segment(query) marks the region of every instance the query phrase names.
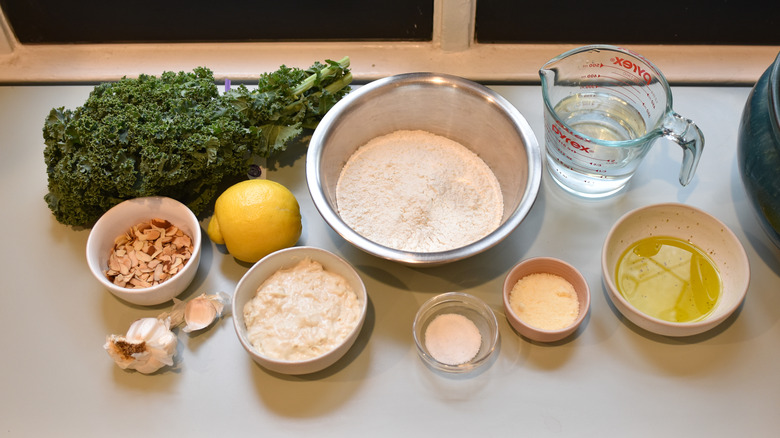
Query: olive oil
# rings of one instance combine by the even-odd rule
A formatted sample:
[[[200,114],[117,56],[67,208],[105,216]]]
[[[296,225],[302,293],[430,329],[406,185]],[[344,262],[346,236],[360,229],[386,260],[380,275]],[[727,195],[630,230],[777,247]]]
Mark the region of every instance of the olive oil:
[[[687,241],[672,237],[648,237],[632,244],[619,258],[616,273],[616,282],[618,290],[632,305],[647,315],[670,322],[692,322],[700,320],[712,311],[719,299],[722,287],[720,275],[714,263],[708,255]]]

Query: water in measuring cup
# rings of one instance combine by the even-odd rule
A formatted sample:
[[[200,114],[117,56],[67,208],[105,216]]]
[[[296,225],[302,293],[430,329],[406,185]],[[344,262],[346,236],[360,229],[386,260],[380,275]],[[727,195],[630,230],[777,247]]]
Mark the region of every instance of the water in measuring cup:
[[[622,141],[638,138],[646,133],[646,128],[644,120],[638,111],[626,101],[617,97],[601,93],[579,93],[568,97],[559,102],[554,109],[559,118],[576,131],[596,139],[608,141]]]
[[[566,189],[582,196],[591,197],[607,196],[618,191],[628,182],[646,151],[647,147],[631,147],[607,146],[583,141],[586,150],[574,148],[569,144],[560,141],[561,133],[551,132],[551,123],[547,123],[547,135],[551,137],[547,139],[548,148],[547,159],[552,174],[556,181]],[[609,141],[622,141],[635,139],[644,135],[647,131],[644,120],[638,111],[626,101],[616,97],[601,93],[580,93],[565,98],[556,105],[554,110],[558,117],[576,132],[598,140]]]

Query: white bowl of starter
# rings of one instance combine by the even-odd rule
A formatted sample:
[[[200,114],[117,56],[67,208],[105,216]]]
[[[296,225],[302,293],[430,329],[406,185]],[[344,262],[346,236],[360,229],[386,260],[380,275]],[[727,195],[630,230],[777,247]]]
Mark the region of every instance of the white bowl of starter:
[[[359,336],[367,314],[368,297],[362,278],[350,263],[335,254],[320,248],[310,247],[291,247],[271,253],[253,265],[236,285],[232,305],[234,327],[240,343],[255,362],[270,371],[291,375],[315,373],[333,365],[349,351]]]

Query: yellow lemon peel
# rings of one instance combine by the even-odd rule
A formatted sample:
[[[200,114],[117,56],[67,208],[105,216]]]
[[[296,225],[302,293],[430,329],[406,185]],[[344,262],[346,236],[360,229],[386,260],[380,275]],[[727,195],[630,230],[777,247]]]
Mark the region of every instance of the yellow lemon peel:
[[[299,205],[294,195],[283,185],[273,181],[260,179],[253,179],[240,182],[230,187],[217,198],[214,214],[208,226],[207,233],[213,242],[225,245],[229,253],[239,260],[252,263],[275,251],[295,245],[302,233],[302,225]]]

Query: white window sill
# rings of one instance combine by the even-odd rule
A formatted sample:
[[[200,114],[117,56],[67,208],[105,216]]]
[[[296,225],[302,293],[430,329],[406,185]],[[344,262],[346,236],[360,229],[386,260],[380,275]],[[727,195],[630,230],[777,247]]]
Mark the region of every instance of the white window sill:
[[[204,44],[63,45],[16,46],[4,53],[0,46],[0,83],[76,83],[115,80],[125,76],[132,77],[142,73],[157,75],[163,71],[187,71],[198,66],[209,67],[218,79],[229,78],[234,81],[255,81],[260,73],[274,70],[282,64],[299,67],[308,67],[315,61],[351,56],[355,81],[363,82],[398,73],[418,71],[431,71],[453,74],[483,82],[538,83],[538,68],[548,60],[575,45],[495,45],[473,44],[462,50],[445,51],[436,43],[371,43],[343,42],[339,43],[240,43]],[[772,62],[780,49],[775,46],[627,46],[648,58],[658,66],[673,84],[704,84],[751,85]]]

